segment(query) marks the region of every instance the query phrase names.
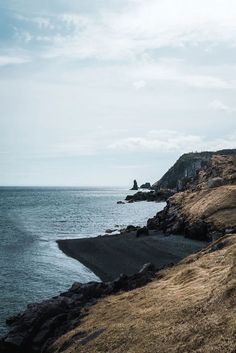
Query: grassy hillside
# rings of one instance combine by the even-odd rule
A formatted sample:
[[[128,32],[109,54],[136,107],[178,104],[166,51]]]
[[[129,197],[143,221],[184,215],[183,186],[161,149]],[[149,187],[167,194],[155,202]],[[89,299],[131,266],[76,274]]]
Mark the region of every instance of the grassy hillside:
[[[97,304],[93,306],[82,320],[80,325],[60,338],[51,348],[50,352],[79,353],[102,353],[106,352],[123,353],[194,353],[235,353],[236,347],[235,335],[236,331],[236,234],[226,236],[199,253],[188,257],[178,265],[170,269],[162,271],[151,283],[142,288],[101,299]]]

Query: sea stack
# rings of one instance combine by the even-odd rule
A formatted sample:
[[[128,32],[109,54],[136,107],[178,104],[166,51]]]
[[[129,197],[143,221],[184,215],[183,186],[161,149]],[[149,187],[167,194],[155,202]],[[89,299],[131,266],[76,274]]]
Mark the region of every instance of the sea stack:
[[[150,191],[151,187],[151,183],[149,182],[147,182],[143,184],[140,186],[140,189],[149,189]]]
[[[134,180],[133,185],[133,187],[129,190],[138,190],[139,188],[136,180]]]

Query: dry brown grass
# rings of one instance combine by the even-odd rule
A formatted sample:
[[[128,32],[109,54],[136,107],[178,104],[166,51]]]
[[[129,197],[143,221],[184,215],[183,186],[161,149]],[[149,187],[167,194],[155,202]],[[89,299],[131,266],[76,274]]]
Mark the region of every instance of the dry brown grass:
[[[191,222],[198,219],[202,218],[213,224],[217,225],[217,227],[222,227],[227,228],[236,227],[236,185],[225,185],[220,187],[212,189],[204,189],[199,191],[193,192],[188,192],[178,193],[174,195],[171,199],[178,207],[181,213],[183,213],[186,219],[187,219]]]
[[[219,177],[223,179],[223,184],[235,184],[236,182],[236,155],[218,155],[216,154],[211,157],[211,160],[210,167],[201,170],[198,176],[197,183],[197,188],[199,189],[207,187],[207,186],[209,179],[216,177]]]
[[[199,253],[188,257],[175,267],[161,272],[154,281],[142,288],[112,296],[99,300],[97,304],[90,308],[88,316],[84,318],[79,326],[59,339],[52,348],[53,352],[76,353],[103,353],[107,352],[124,353],[231,353],[236,352],[236,239],[236,234],[223,238]],[[77,335],[82,332],[88,337],[85,341]],[[64,342],[68,343],[67,348],[61,349]],[[97,337],[88,336],[97,332]],[[74,342],[70,341],[74,335]]]
[[[230,180],[234,175],[235,177],[236,169],[236,155],[213,155],[212,158],[212,167],[218,170],[219,170],[219,174],[222,178],[226,180]]]

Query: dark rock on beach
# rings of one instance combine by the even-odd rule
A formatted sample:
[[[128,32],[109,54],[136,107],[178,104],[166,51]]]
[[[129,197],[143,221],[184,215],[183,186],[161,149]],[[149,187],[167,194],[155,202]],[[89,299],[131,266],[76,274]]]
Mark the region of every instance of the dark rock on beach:
[[[116,231],[116,229],[108,229],[104,232],[107,234],[110,234]]]
[[[143,267],[138,273],[131,276],[121,275],[112,282],[91,282],[84,284],[75,282],[69,290],[49,300],[46,300],[40,303],[29,304],[25,311],[7,320],[7,322],[10,328],[10,332],[4,337],[0,343],[0,352],[11,353],[47,352],[48,347],[59,337],[79,324],[80,321],[84,316],[91,305],[95,304],[97,299],[121,291],[128,291],[140,287],[144,285],[153,279],[157,270],[153,265],[149,263]]]
[[[124,230],[123,232],[130,232],[138,230],[140,228],[138,226],[130,225],[128,225]]]
[[[149,235],[149,231],[147,227],[145,226],[146,227],[139,228],[136,233],[136,237],[144,236],[148,236]]]

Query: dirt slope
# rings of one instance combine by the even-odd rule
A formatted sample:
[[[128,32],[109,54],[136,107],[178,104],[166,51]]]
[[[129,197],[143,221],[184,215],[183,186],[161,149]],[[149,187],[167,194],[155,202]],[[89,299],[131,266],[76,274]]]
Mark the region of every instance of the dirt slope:
[[[101,300],[90,309],[88,315],[83,318],[80,325],[59,339],[51,348],[50,352],[79,353],[102,353],[106,352],[123,353],[186,353],[190,352],[207,353],[235,353],[236,349],[236,233],[222,238],[199,253],[188,257],[178,265],[170,269],[162,271],[152,282],[140,289],[107,297]]]

